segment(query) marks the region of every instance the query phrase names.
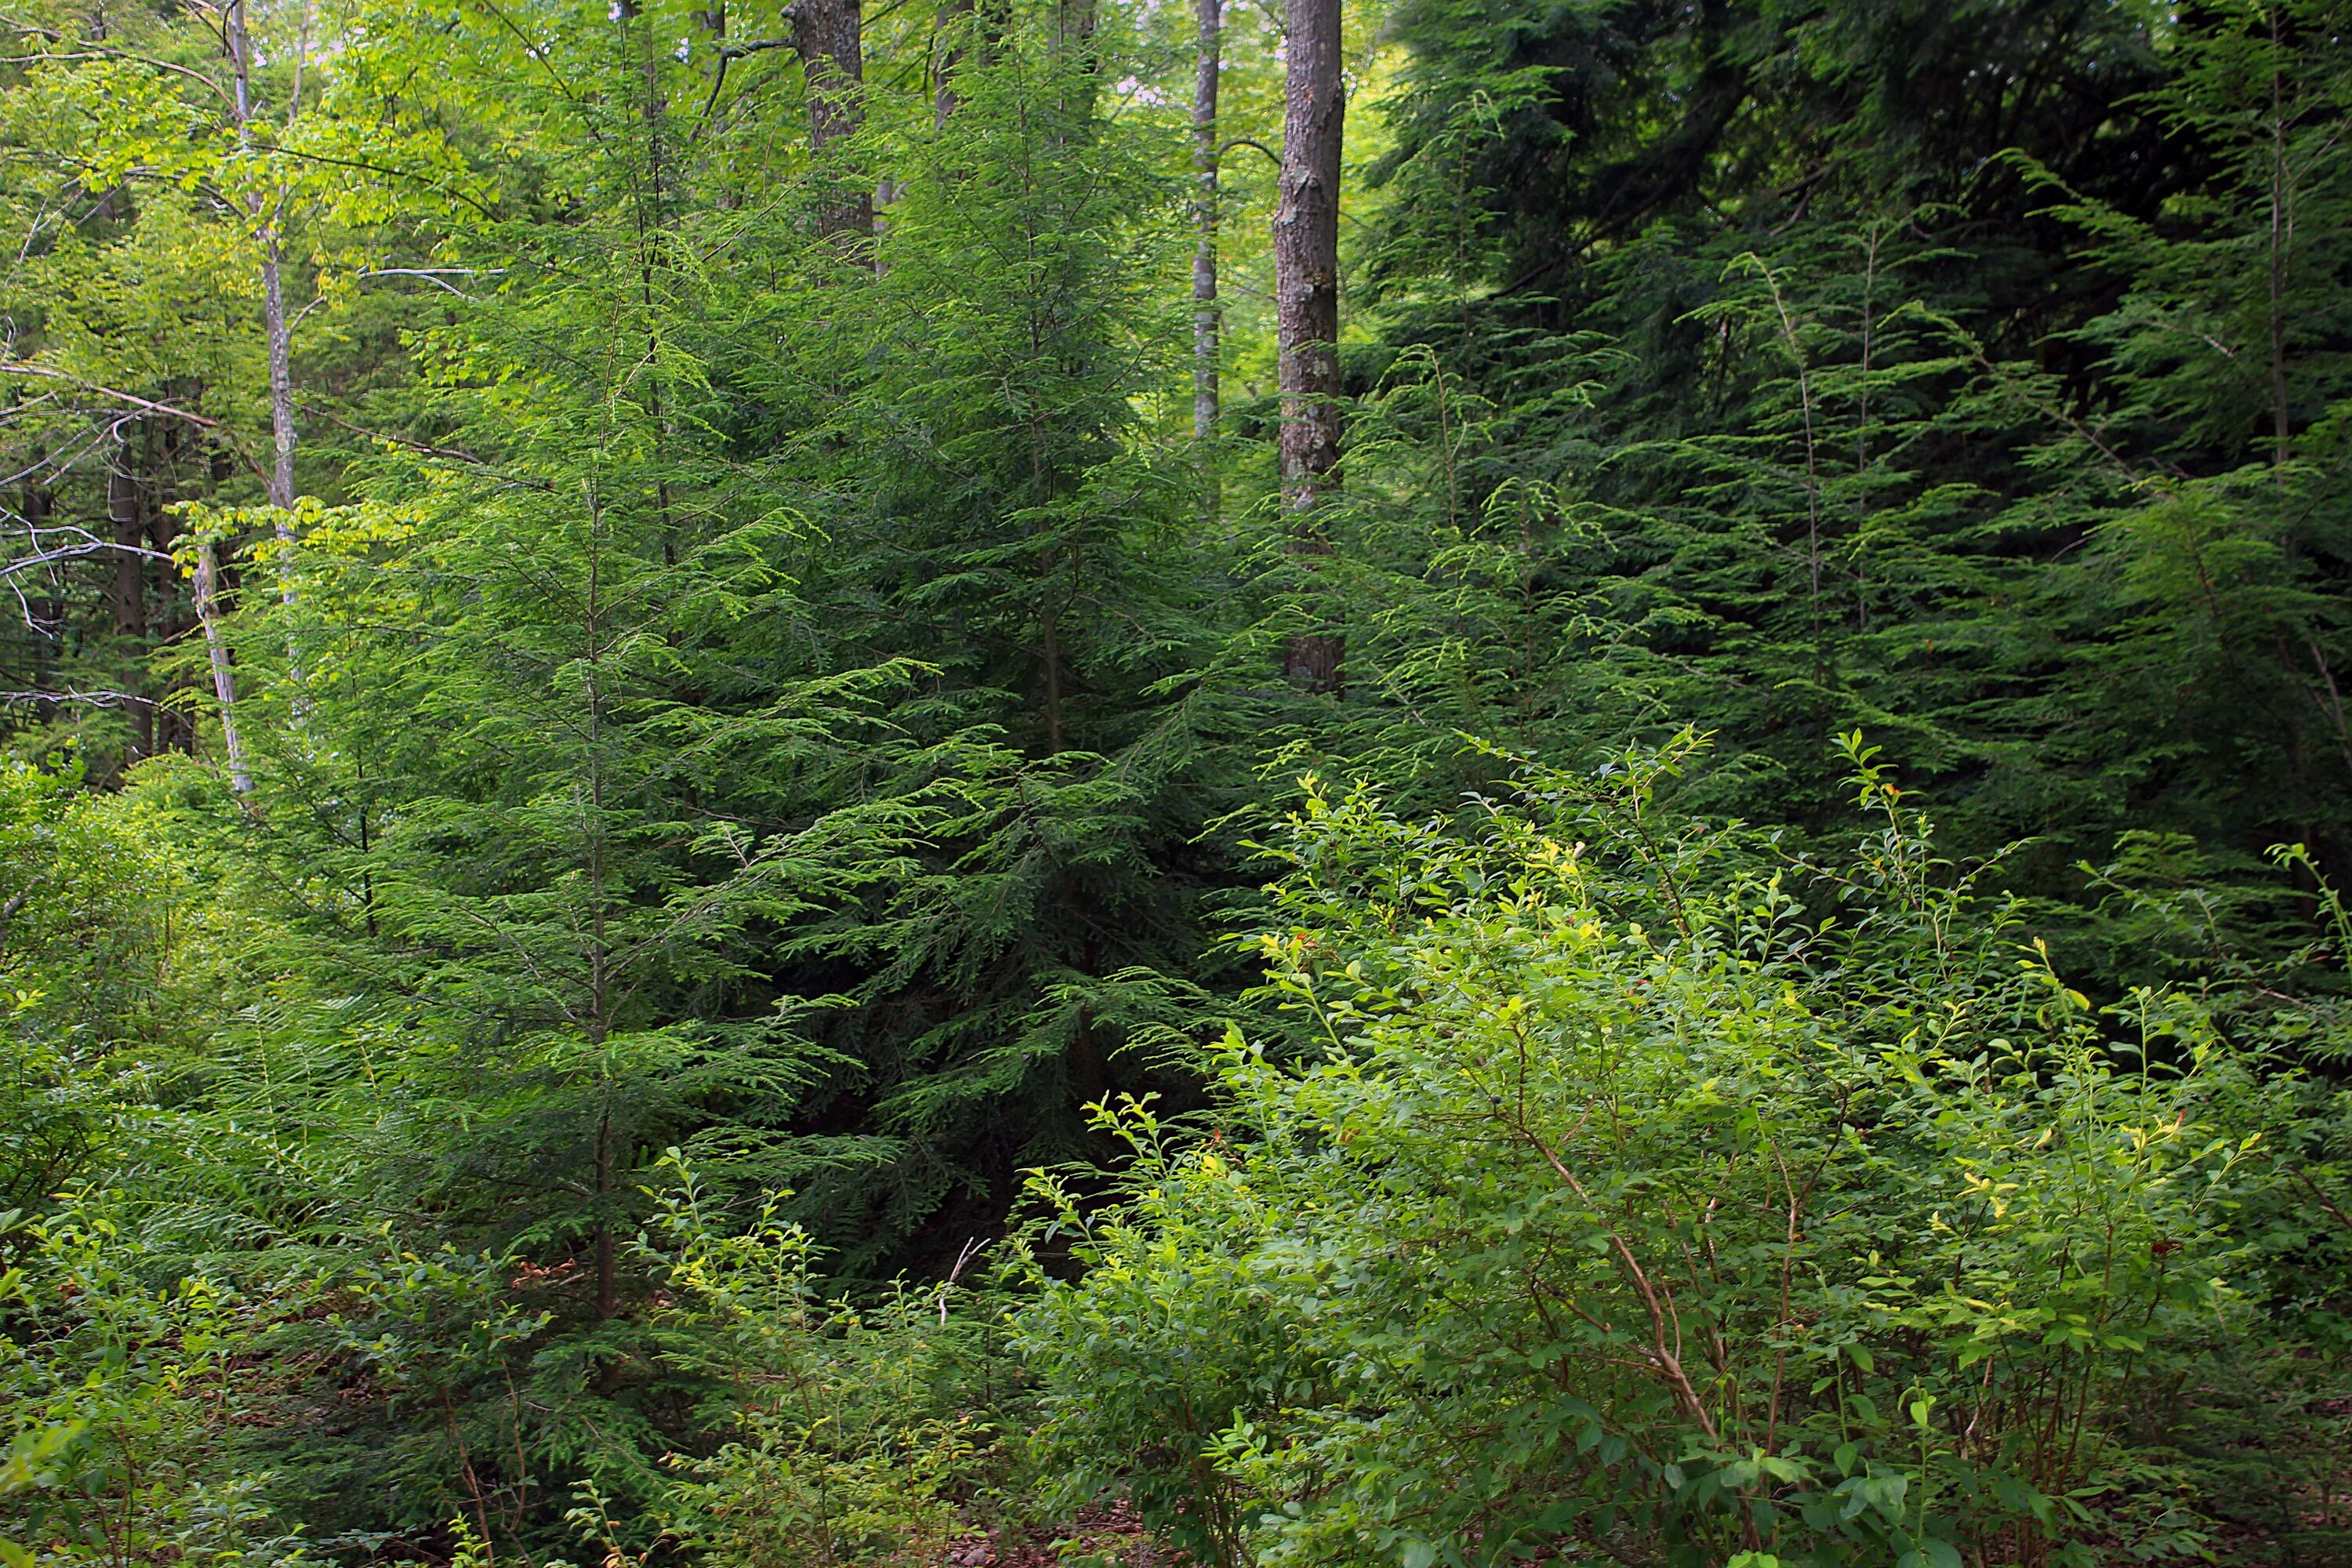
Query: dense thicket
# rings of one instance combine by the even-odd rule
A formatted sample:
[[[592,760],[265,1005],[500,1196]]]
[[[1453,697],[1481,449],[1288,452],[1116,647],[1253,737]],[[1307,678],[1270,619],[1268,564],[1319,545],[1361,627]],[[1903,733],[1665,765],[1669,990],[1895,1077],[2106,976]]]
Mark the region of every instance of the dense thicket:
[[[1544,599],[1597,595],[1612,664],[1600,700],[1705,717],[1734,741],[1743,767],[1722,805],[1758,820],[1818,821],[1833,791],[1823,737],[1850,721],[1904,736],[1903,763],[1946,795],[1972,851],[2032,835],[2041,887],[2129,834],[2185,834],[2224,858],[2296,840],[2340,868],[2347,739],[2340,701],[2346,548],[2335,410],[2344,395],[2344,18],[2327,5],[2192,7],[2171,26],[2124,6],[2066,5],[1408,8],[1397,145],[1370,173],[1394,193],[1396,216],[1366,267],[1397,344],[1428,357],[1362,356],[1368,385],[1451,371],[1486,419],[1448,458],[1472,497],[1557,486],[1575,531],[1537,542],[1520,581]],[[1544,693],[1570,722],[1591,710],[1577,670]]]
[[[0,1562],[938,1563],[957,1538],[1118,1498],[1198,1561],[1730,1564],[2340,1561],[2347,1549],[2346,876],[2350,875],[2352,16],[2332,0],[2191,5],[1293,0],[1287,10],[987,0],[928,8],[685,0],[42,0],[0,18],[8,619],[0,635]]]

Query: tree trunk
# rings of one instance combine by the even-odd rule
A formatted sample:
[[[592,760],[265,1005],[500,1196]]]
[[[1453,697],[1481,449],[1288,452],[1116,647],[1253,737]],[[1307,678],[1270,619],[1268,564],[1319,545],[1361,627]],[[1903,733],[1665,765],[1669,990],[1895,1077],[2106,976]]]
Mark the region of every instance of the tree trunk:
[[[1218,97],[1221,71],[1221,0],[1195,0],[1198,47],[1196,87],[1192,122],[1196,192],[1194,208],[1197,241],[1192,277],[1194,346],[1194,438],[1202,448],[1205,511],[1212,519],[1217,514],[1217,474],[1213,446],[1219,426],[1221,325],[1218,305],[1218,198],[1219,195]]]
[[[154,714],[157,752],[176,750],[193,756],[197,750],[197,740],[191,714],[172,698],[185,688],[184,680],[175,679],[165,689],[163,699],[150,705]],[[158,596],[159,602],[150,616],[151,633],[159,646],[173,646],[191,629],[187,599],[176,590],[177,574],[166,571]],[[166,506],[160,505],[148,509],[149,546],[166,561],[172,558],[180,530]]]
[[[126,677],[128,684],[142,685],[148,647],[148,621],[146,597],[146,529],[138,479],[127,441],[118,438],[110,454],[108,468],[108,513],[114,551],[112,582],[110,593],[117,632],[140,674]],[[142,693],[128,704],[133,736],[124,761],[125,766],[154,754],[152,707]]]
[[[272,505],[289,513],[295,502],[294,460],[297,439],[290,372],[290,329],[285,310],[281,279],[281,260],[277,212],[273,212],[265,242],[262,270],[274,452],[269,493]],[[291,540],[293,532],[289,517],[280,516],[276,526],[281,540]]]
[[[1011,20],[1010,0],[943,0],[935,14],[934,31],[937,51],[934,129],[944,129],[961,101],[954,79],[970,54],[984,61],[993,58],[995,47]]]
[[[1279,455],[1284,504],[1291,515],[1291,550],[1301,557],[1329,554],[1331,544],[1318,511],[1326,492],[1337,488],[1341,447],[1338,337],[1338,220],[1344,110],[1339,0],[1287,0],[1286,128],[1275,228],[1279,387],[1283,402]],[[1285,646],[1285,674],[1312,692],[1338,693],[1341,689],[1342,638],[1335,632],[1295,636]]]
[[[247,197],[247,216],[260,224],[261,275],[274,457],[268,483],[268,498],[277,511],[273,531],[281,545],[290,545],[296,538],[293,519],[297,438],[290,364],[290,325],[284,301],[281,227],[286,211],[286,192],[283,184],[267,204],[257,190]],[[251,126],[256,112],[250,73],[255,54],[247,23],[246,0],[230,0],[224,16],[226,38],[233,68],[232,107],[241,155],[253,154]],[[205,619],[208,641],[213,641],[216,687],[223,692],[224,744],[229,752],[233,778],[243,771],[232,710],[233,681],[211,620]],[[298,727],[306,724],[310,706],[299,651],[289,630],[286,668],[296,694],[292,713]],[[293,563],[282,556],[278,577],[280,601],[290,607],[295,599]],[[208,544],[204,552],[209,560],[215,548]],[[298,56],[297,103],[300,79]],[[249,790],[249,778],[237,788]],[[199,603],[200,619],[207,614]]]
[[[934,35],[944,35],[944,43],[939,47],[936,67],[934,113],[934,129],[943,129],[950,120],[960,101],[955,90],[954,75],[962,59],[961,37],[967,20],[974,12],[974,0],[945,0],[935,14]]]
[[[1084,58],[1083,67],[1090,80],[1095,62],[1088,53],[1098,27],[1099,16],[1099,0],[1061,0],[1056,6],[1055,48],[1060,53],[1079,52]],[[1090,96],[1081,107],[1090,113],[1092,105]]]
[[[58,593],[26,595],[24,608],[29,626],[29,685],[37,691],[48,691],[57,679],[58,658],[63,649],[67,613],[65,600]],[[30,546],[36,550],[44,549],[54,498],[38,485],[34,472],[24,476],[21,504]],[[44,724],[54,717],[57,706],[53,699],[36,699],[34,710]]]
[[[705,83],[705,112],[716,108],[718,93],[722,87],[730,58],[728,54],[729,19],[726,0],[709,0],[703,7],[693,14],[696,27],[704,36],[708,62],[698,67],[698,72]],[[744,198],[742,185],[735,180],[723,178],[714,181],[709,198],[715,209],[726,211],[739,210]]]
[[[117,546],[110,595],[117,633],[126,637],[143,638],[146,634],[143,553],[145,531],[136,478],[126,443],[117,442],[108,464],[108,512],[113,543]]]
[[[236,695],[234,670],[225,636],[220,626],[217,600],[218,565],[216,545],[208,538],[199,543],[192,589],[193,605],[205,635],[220,715],[224,749],[233,791],[240,795],[250,795],[253,784],[237,729]]]
[[[274,457],[268,485],[268,500],[273,506],[289,511],[294,502],[294,461],[297,441],[290,374],[290,326],[284,305],[280,227],[284,208],[283,195],[268,206],[261,235],[263,248],[261,276],[269,381]],[[245,0],[231,0],[226,14],[226,38],[233,68],[233,109],[241,153],[251,153],[250,127],[254,112],[251,81],[252,44],[247,27]],[[248,197],[248,216],[262,220],[265,208],[258,194]],[[292,539],[291,520],[281,516],[276,526],[280,540]]]
[[[800,0],[793,8],[794,48],[803,64],[807,90],[811,149],[824,191],[816,212],[819,236],[870,237],[874,228],[873,195],[855,182],[854,172],[825,167],[828,148],[856,132],[863,121],[862,5],[859,0]]]
[[[592,1237],[596,1318],[601,1321],[610,1320],[617,1310],[617,1275],[613,1226],[607,1209],[614,1185],[615,1163],[612,1121],[609,1104],[599,1119],[593,1152],[593,1173],[596,1206]],[[607,1084],[605,1091],[609,1097],[612,1088]]]

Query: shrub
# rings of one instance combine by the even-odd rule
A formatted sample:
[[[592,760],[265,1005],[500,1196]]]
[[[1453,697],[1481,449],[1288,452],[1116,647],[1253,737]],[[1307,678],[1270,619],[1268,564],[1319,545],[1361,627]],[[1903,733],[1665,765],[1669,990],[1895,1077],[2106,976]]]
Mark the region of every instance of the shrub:
[[[1842,865],[1783,858],[1761,835],[1673,817],[1662,795],[1702,748],[1691,733],[1584,779],[1528,767],[1509,798],[1476,801],[1456,821],[1405,822],[1366,795],[1310,789],[1289,826],[1276,930],[1257,937],[1272,988],[1311,1033],[1287,1052],[1229,1036],[1218,1058],[1226,1100],[1208,1129],[1174,1129],[1132,1100],[1101,1112],[1136,1156],[1125,1204],[1093,1214],[1042,1175],[1045,1234],[1074,1234],[1082,1277],[1045,1287],[1022,1328],[1046,1384],[1040,1440],[1076,1494],[1129,1483],[1145,1513],[1207,1560],[1460,1565],[1519,1558],[1693,1563],[2037,1563],[2199,1554],[2205,1537],[2179,1472],[2158,1462],[2204,1349],[2249,1310],[2250,1264],[2231,1216],[2271,1167],[2260,1139],[2236,1131],[2263,1083],[2198,998],[2146,989],[2099,1007],[2063,981],[1984,877],[1937,859],[1930,830],[1856,735],[1842,741],[1870,827]]]
[[[693,1176],[673,1151],[656,1219],[640,1244],[665,1285],[655,1323],[667,1362],[706,1379],[714,1394],[698,1425],[720,1436],[712,1452],[671,1458],[674,1475],[655,1506],[666,1537],[709,1568],[829,1568],[836,1564],[916,1565],[940,1563],[971,1504],[999,1471],[1001,1450],[993,1407],[1012,1388],[991,1301],[951,1279],[921,1289],[903,1283],[864,1303],[825,1297],[813,1270],[815,1253],[806,1231],[777,1215],[780,1194],[747,1226],[719,1225]]]

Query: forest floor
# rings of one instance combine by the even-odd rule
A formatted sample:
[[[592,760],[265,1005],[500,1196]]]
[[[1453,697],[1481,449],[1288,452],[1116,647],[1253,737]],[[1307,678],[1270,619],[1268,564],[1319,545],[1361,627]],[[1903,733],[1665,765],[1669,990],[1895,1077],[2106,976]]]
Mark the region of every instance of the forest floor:
[[[956,1537],[949,1549],[943,1568],[1180,1568],[1183,1558],[1155,1544],[1124,1500],[1105,1508],[1084,1510],[1072,1520],[1060,1525],[976,1531]]]

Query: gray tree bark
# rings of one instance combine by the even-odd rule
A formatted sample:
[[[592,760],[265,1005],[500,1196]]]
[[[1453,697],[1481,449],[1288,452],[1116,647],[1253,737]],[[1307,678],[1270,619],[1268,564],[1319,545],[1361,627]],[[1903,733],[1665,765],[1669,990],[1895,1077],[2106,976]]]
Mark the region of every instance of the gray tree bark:
[[[1278,340],[1278,383],[1283,405],[1279,455],[1284,504],[1291,515],[1291,551],[1300,556],[1328,555],[1332,546],[1318,511],[1327,493],[1338,487],[1341,447],[1339,393],[1338,220],[1345,103],[1341,70],[1341,8],[1339,0],[1286,0],[1286,129],[1274,230]],[[1310,691],[1337,694],[1342,689],[1343,637],[1335,632],[1298,634],[1285,644],[1285,675]]]
[[[828,149],[856,132],[863,123],[862,0],[797,0],[793,8],[793,43],[806,79],[811,149],[828,188],[819,204],[817,221],[820,236],[848,235],[864,238],[874,232],[873,195],[851,181],[850,172],[824,167]]]
[[[266,205],[258,191],[247,196],[248,216],[261,222],[263,304],[268,349],[274,458],[268,483],[268,499],[273,506],[289,511],[295,502],[294,463],[297,442],[290,366],[290,326],[283,300],[281,226],[284,212],[283,195]],[[225,20],[233,72],[232,106],[241,153],[251,153],[254,102],[251,80],[253,48],[247,24],[245,0],[231,0]],[[291,520],[281,518],[277,524],[280,539],[292,539]]]
[[[149,627],[146,590],[146,524],[135,461],[120,425],[108,459],[108,513],[114,551],[111,597],[117,632],[143,666],[147,649]],[[125,765],[154,754],[152,707],[142,694],[127,705],[134,731]],[[144,680],[134,677],[131,684],[144,685]]]
[[[934,35],[945,37],[939,49],[936,65],[934,115],[934,128],[944,129],[961,102],[954,85],[955,73],[963,58],[962,39],[966,19],[975,13],[975,0],[944,0],[935,14]]]
[[[1194,346],[1194,438],[1202,447],[1207,510],[1213,517],[1216,510],[1214,458],[1208,449],[1216,437],[1220,408],[1221,321],[1218,301],[1219,149],[1218,144],[1218,98],[1221,72],[1221,0],[1195,0],[1198,48],[1196,87],[1192,121],[1195,187],[1194,215],[1198,238],[1192,273]]]
[[[205,636],[221,723],[226,760],[233,791],[239,795],[250,795],[253,787],[251,774],[241,742],[236,712],[236,691],[234,669],[225,636],[220,626],[217,595],[219,572],[216,545],[207,538],[198,544],[192,590],[194,608]]]

